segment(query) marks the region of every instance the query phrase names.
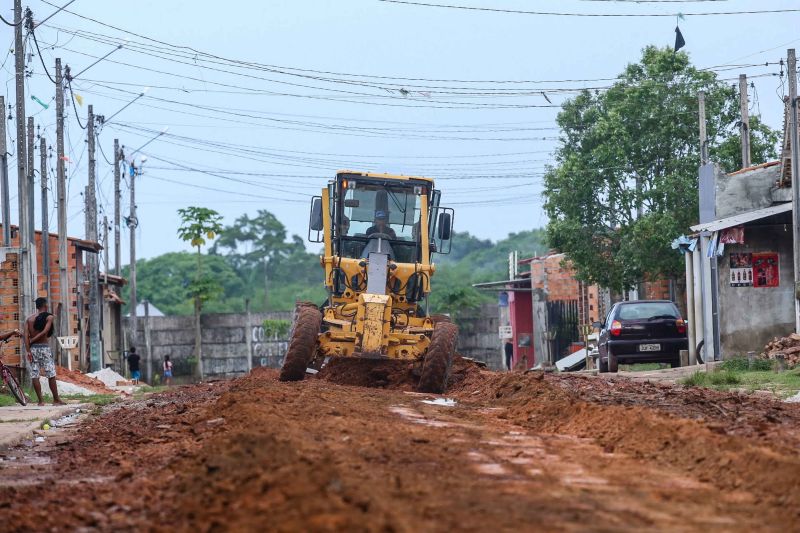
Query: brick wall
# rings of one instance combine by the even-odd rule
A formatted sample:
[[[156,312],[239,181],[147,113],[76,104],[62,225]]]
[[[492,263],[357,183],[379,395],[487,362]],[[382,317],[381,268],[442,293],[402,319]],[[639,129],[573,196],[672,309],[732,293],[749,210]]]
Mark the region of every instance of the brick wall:
[[[0,263],[0,332],[22,327],[24,318],[19,316],[20,311],[19,300],[19,286],[18,255],[16,251],[10,251]],[[49,246],[50,291],[47,295],[43,266],[45,262],[42,252],[42,232],[36,231],[35,237],[37,268],[37,284],[36,297],[44,296],[48,298],[51,312],[55,313],[60,302],[60,291],[58,245],[58,235],[48,234]],[[78,252],[74,245],[77,239],[71,239],[68,243],[68,280],[70,298],[69,304],[69,327],[62,327],[57,333],[61,335],[78,335],[76,275],[79,268],[83,268],[82,261],[82,253]],[[7,345],[4,351],[4,362],[13,365],[19,364],[19,344],[15,344],[12,352],[11,345]],[[12,227],[12,238],[11,247],[4,250],[12,250],[19,246],[19,235],[16,227]]]

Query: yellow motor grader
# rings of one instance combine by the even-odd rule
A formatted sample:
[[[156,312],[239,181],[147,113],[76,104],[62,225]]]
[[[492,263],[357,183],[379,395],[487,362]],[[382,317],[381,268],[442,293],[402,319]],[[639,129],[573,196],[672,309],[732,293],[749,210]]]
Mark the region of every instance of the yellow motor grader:
[[[311,242],[324,243],[324,254],[321,258],[328,298],[322,306],[300,302],[296,307],[288,348],[280,374],[281,381],[302,380],[309,365],[313,366],[334,357],[386,358],[418,361],[421,365],[418,389],[424,392],[440,393],[445,391],[458,336],[458,328],[445,317],[429,316],[427,302],[435,267],[431,259],[433,253],[449,253],[454,210],[439,205],[441,195],[430,178],[345,171],[340,171],[319,196],[312,197],[308,237]]]

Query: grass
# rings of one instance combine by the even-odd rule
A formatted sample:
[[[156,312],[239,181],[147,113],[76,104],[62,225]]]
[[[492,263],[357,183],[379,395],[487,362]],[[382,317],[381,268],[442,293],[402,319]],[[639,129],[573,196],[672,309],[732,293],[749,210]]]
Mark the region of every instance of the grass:
[[[665,363],[639,363],[635,364],[619,364],[619,371],[632,372],[638,372],[658,370],[665,368],[670,368],[670,365]]]
[[[748,391],[766,390],[771,392],[777,396],[786,397],[797,393],[800,389],[800,367],[782,372],[774,372],[773,367],[773,362],[768,360],[757,360],[750,363],[745,358],[735,358],[724,362],[713,371],[709,373],[699,371],[682,380],[683,384],[690,387],[705,387],[720,390],[729,390],[733,388],[744,389]]]

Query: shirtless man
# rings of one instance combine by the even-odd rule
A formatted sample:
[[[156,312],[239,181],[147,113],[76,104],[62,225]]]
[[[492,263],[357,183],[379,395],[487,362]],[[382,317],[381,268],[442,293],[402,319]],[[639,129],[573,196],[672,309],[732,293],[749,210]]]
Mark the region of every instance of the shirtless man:
[[[55,366],[52,352],[49,345],[48,340],[53,331],[53,315],[47,311],[47,299],[40,297],[35,302],[37,313],[27,318],[25,325],[25,345],[30,368],[33,386],[40,406],[44,405],[39,377],[42,371],[47,378],[52,395],[54,405],[64,405],[58,395]]]

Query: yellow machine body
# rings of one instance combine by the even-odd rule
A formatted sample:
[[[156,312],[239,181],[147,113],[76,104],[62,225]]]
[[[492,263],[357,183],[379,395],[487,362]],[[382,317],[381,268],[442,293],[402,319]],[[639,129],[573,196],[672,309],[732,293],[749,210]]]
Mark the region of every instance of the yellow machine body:
[[[428,349],[434,325],[425,308],[435,268],[431,261],[431,253],[449,246],[452,214],[442,218],[438,204],[439,194],[430,178],[341,171],[313,202],[311,230],[317,232],[316,242],[325,243],[321,263],[325,273],[325,284],[329,297],[323,308],[322,325],[316,352],[321,357],[382,357],[411,360],[423,357]],[[444,227],[437,232],[431,226],[432,220]]]

